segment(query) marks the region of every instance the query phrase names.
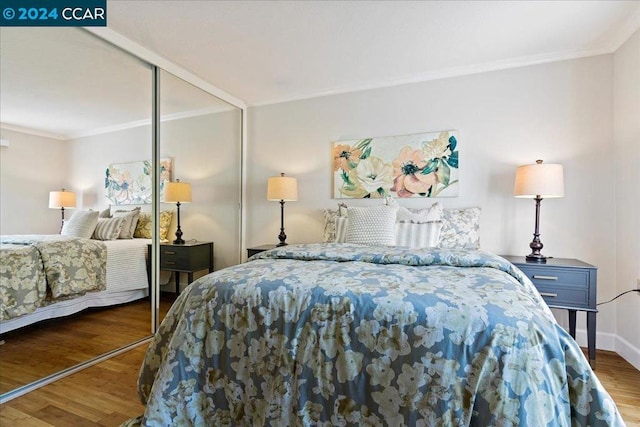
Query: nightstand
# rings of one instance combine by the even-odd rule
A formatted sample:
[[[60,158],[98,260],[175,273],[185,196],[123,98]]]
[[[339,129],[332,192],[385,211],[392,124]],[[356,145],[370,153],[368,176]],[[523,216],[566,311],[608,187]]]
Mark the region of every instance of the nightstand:
[[[277,244],[265,244],[267,245],[256,246],[248,248],[247,249],[247,256],[248,258],[258,253],[260,253],[278,247]]]
[[[525,257],[511,256],[502,256],[519,268],[534,284],[549,307],[559,309],[567,309],[569,313],[569,332],[575,340],[576,320],[576,311],[585,311],[587,318],[587,331],[589,362],[595,370],[596,316],[597,267],[575,259],[547,258],[547,263],[529,263],[525,261]]]
[[[176,294],[180,294],[180,273],[188,273],[188,284],[192,282],[194,272],[207,269],[210,273],[214,271],[213,254],[214,242],[198,241],[181,244],[160,244],[160,270],[174,271],[175,275]],[[148,265],[149,267],[151,256],[151,245],[148,245]]]

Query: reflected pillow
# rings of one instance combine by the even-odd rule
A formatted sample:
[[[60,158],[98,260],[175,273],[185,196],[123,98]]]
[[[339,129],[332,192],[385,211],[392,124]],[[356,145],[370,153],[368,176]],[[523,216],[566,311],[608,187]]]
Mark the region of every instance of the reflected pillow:
[[[76,210],[69,220],[65,220],[61,233],[62,235],[87,239],[91,238],[98,222],[99,211],[90,211]]]
[[[118,217],[122,217],[124,219],[122,229],[119,236],[120,239],[132,239],[134,236],[140,213],[140,206],[132,210],[116,210],[113,214],[114,218]]]
[[[153,230],[152,216],[151,213],[142,212],[140,213],[134,234],[134,237],[139,238],[152,238]],[[173,216],[173,211],[161,211],[160,216],[160,222],[159,226],[160,230],[160,235],[159,237],[161,241],[167,241],[168,234]]]
[[[125,223],[125,219],[121,217],[115,217],[113,218],[99,218],[93,234],[92,238],[96,240],[117,240]]]

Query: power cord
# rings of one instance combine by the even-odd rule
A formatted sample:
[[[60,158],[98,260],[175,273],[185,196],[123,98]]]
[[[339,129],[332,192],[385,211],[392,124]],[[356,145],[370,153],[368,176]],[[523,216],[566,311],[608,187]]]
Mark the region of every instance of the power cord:
[[[597,303],[596,306],[597,306],[609,303],[626,294],[632,292],[636,292],[640,293],[640,289],[631,289],[620,294],[608,301]]]

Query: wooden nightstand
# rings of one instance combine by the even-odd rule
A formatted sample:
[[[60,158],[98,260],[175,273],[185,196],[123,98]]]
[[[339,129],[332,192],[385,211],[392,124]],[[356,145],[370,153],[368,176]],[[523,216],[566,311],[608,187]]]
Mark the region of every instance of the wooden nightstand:
[[[575,340],[576,320],[576,311],[585,311],[587,315],[587,331],[589,360],[593,369],[595,369],[596,319],[597,267],[575,259],[547,258],[547,263],[529,263],[525,261],[525,257],[513,256],[502,256],[518,267],[534,284],[550,308],[567,309],[569,313],[569,332]]]
[[[175,274],[176,294],[180,294],[180,273],[188,273],[188,284],[193,281],[193,273],[207,268],[210,273],[214,271],[213,253],[214,247],[214,242],[198,241],[181,244],[160,244],[160,270],[173,271]],[[151,255],[148,259],[148,266],[150,270]],[[148,245],[148,254],[151,254],[151,245]]]
[[[248,258],[258,253],[260,253],[278,247],[276,244],[265,244],[267,245],[256,246],[248,248],[247,249],[247,256]]]

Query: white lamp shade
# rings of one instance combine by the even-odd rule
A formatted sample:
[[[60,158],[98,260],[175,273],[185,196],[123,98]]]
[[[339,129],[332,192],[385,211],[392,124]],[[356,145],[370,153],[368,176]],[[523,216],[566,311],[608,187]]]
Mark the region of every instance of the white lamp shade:
[[[173,202],[188,203],[192,202],[191,187],[190,183],[178,182],[169,182],[165,183],[164,190],[164,202]]]
[[[49,208],[69,208],[76,207],[76,197],[75,193],[69,191],[65,191],[64,189],[60,191],[51,191],[49,194]]]
[[[533,198],[539,196],[542,198],[555,198],[564,196],[564,189],[563,166],[559,164],[545,164],[539,159],[536,164],[525,165],[517,167],[514,189],[514,197]]]
[[[267,200],[272,201],[297,201],[297,178],[287,177],[282,174],[280,176],[268,178],[267,195]]]

